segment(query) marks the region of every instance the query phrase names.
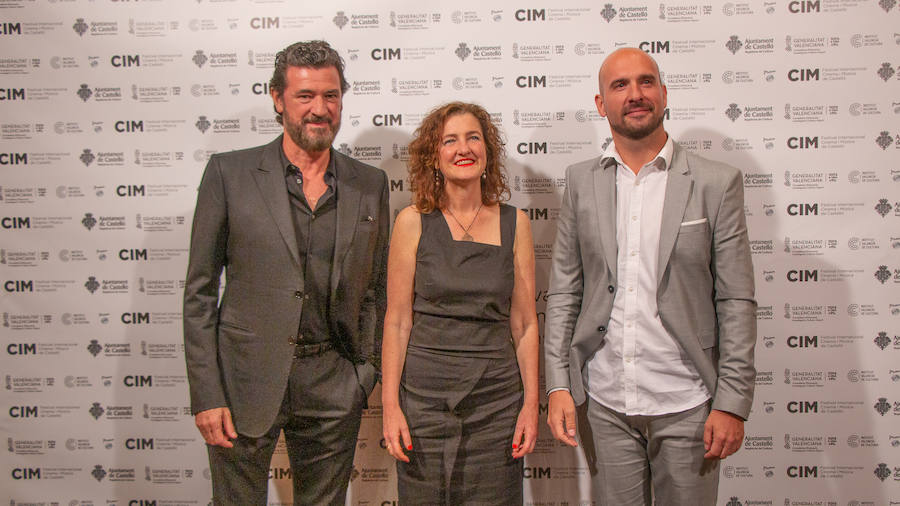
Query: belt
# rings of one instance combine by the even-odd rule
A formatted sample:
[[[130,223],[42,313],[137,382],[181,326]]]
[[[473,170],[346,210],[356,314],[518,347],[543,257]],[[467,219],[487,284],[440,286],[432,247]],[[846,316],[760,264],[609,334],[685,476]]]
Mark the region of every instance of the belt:
[[[321,355],[321,354],[334,348],[333,342],[327,341],[325,342],[310,344],[299,344],[295,345],[294,358],[301,358]]]

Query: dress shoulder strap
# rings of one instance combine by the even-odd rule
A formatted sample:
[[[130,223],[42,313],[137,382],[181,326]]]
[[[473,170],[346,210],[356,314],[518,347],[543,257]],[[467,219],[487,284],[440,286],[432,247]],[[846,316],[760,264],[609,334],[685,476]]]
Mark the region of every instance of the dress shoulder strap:
[[[501,202],[500,207],[501,243],[511,251],[514,243],[516,230],[517,215],[515,207]]]

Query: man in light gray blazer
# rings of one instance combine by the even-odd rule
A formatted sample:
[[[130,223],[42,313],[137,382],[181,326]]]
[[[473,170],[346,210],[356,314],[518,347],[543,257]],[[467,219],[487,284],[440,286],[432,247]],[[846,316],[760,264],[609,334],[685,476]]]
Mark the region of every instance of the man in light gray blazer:
[[[343,93],[348,89],[341,57],[323,40],[295,43],[277,54],[270,90],[278,120],[285,132],[268,145],[212,156],[201,180],[191,236],[190,256],[184,296],[184,339],[192,409],[196,424],[208,445],[214,504],[266,505],[269,465],[279,435],[283,429],[292,470],[294,504],[344,504],[363,408],[374,384],[386,303],[385,283],[389,220],[387,177],[383,171],[353,160],[330,148],[340,125]],[[226,280],[220,301],[220,276],[224,268]]]
[[[754,390],[756,325],[753,274],[743,204],[742,176],[737,169],[690,154],[671,140],[662,125],[668,96],[655,61],[639,49],[624,48],[611,53],[601,66],[596,104],[600,114],[608,120],[614,141],[602,156],[569,167],[552,259],[544,341],[546,383],[549,396],[548,422],[556,439],[576,447],[576,405],[587,403],[586,414],[597,457],[597,474],[593,477],[594,499],[604,505],[650,505],[653,497],[659,505],[715,505],[718,481],[718,461],[737,451],[742,443],[744,420],[749,416]]]

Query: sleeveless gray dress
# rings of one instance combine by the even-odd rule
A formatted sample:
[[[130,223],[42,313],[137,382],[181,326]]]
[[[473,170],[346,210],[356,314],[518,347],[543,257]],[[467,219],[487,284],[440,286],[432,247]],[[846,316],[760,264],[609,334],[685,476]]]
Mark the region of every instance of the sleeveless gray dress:
[[[509,314],[514,278],[513,249],[516,221],[516,208],[500,204],[501,245],[455,241],[440,210],[421,216],[422,228],[417,253],[413,309],[413,321],[400,388],[400,401],[410,428],[413,450],[408,452],[410,463],[397,462],[399,501],[400,505],[522,505],[522,460],[513,459],[511,446],[517,417],[522,405],[523,391],[509,325]]]

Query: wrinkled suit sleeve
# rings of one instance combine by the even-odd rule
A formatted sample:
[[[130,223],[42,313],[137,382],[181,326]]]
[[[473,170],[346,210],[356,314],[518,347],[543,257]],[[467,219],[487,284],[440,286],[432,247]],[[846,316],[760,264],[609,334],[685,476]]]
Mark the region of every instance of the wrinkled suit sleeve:
[[[718,378],[712,408],[733,413],[746,419],[749,415],[754,393],[755,379],[754,354],[757,332],[753,270],[744,207],[744,199],[741,173],[735,169],[733,176],[728,181],[720,203],[713,235],[713,252],[714,298],[718,331]]]
[[[193,414],[209,409],[227,406],[218,359],[218,302],[220,276],[226,263],[226,250],[228,231],[226,196],[218,157],[213,156],[208,163],[200,184],[191,233],[189,261],[184,292],[183,324],[186,364],[190,388],[191,410]]]
[[[582,306],[584,275],[578,233],[576,206],[578,187],[572,176],[572,166],[567,170],[566,179],[567,183],[557,224],[557,233],[552,252],[552,256],[544,333],[545,378],[547,391],[563,388],[570,389],[569,362],[570,349],[576,322]]]
[[[376,373],[379,378],[381,369],[380,362],[382,343],[382,339],[387,302],[386,286],[387,274],[387,263],[390,227],[389,188],[387,175],[382,172],[382,189],[379,204],[380,219],[379,220],[373,268],[373,275],[367,293],[367,300],[372,301],[368,306],[370,315],[365,315],[373,320],[373,355],[368,359],[375,367]]]

